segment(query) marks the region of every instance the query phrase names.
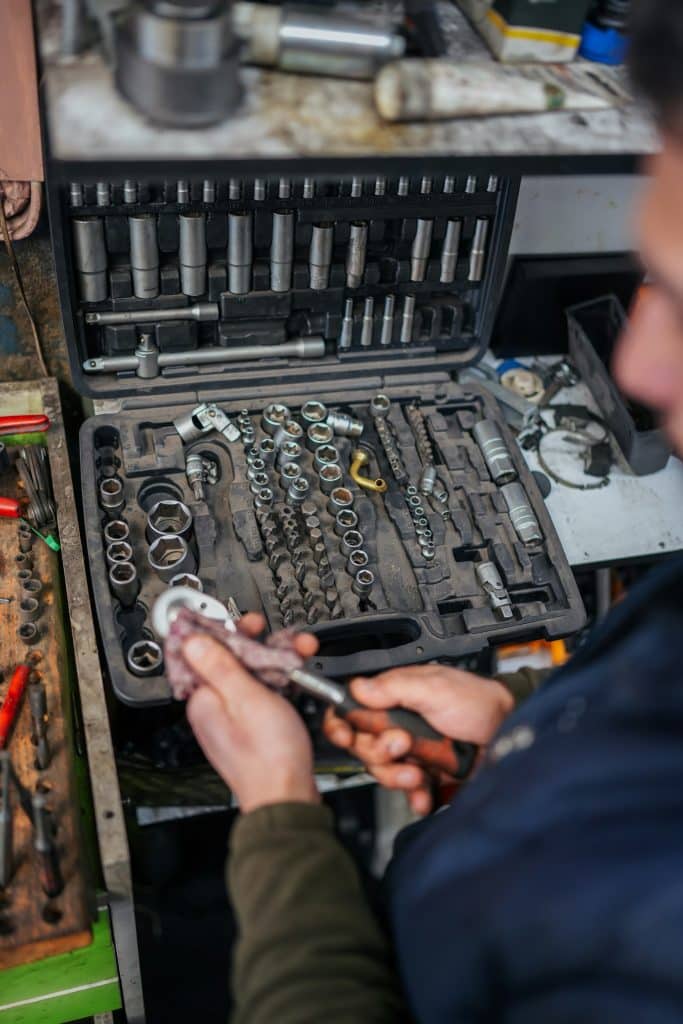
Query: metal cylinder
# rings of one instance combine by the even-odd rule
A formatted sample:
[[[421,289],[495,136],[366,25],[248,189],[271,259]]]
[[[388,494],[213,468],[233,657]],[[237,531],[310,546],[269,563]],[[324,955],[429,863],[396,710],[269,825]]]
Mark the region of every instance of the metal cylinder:
[[[20,579],[20,589],[22,596],[29,596],[34,597],[37,599],[43,588],[42,580],[33,577],[27,578],[25,577]]]
[[[375,581],[374,573],[370,570],[366,568],[361,568],[355,575],[352,585],[352,591],[361,598],[367,597],[371,591]]]
[[[349,529],[341,536],[340,549],[341,553],[347,558],[351,555],[352,551],[363,547],[363,536],[357,529]]]
[[[124,203],[131,204],[137,202],[137,195],[138,193],[137,182],[133,180],[128,179],[124,181],[123,188],[123,199]]]
[[[216,196],[216,188],[215,181],[208,179],[203,181],[202,196],[202,201],[207,204],[211,204],[215,202]]]
[[[336,447],[332,445],[319,445],[314,452],[314,464],[318,472],[326,465],[335,465],[339,464],[339,453]]]
[[[390,294],[385,297],[380,336],[380,346],[387,346],[391,344],[393,335],[393,330],[395,303],[395,296]]]
[[[115,476],[101,480],[99,484],[99,502],[101,507],[113,518],[118,518],[118,514],[123,507],[125,501],[123,484],[120,478]]]
[[[18,639],[28,646],[35,644],[40,638],[40,632],[38,627],[35,622],[26,622],[20,624],[16,630]]]
[[[206,237],[206,221],[203,213],[194,212],[179,214],[179,257],[182,292],[189,296],[197,296],[203,294],[206,290],[206,268],[207,260]]]
[[[470,254],[468,280],[471,282],[480,282],[483,277],[486,254],[486,247],[489,229],[489,220],[485,218],[478,218],[475,224],[475,229]]]
[[[146,534],[150,543],[160,536],[170,534],[186,538],[191,534],[193,519],[191,511],[186,504],[175,499],[163,499],[153,504],[148,513],[146,529]]]
[[[104,233],[104,221],[98,217],[77,217],[72,219],[72,226],[76,267],[78,272],[79,288],[82,300],[86,302],[97,302],[105,300],[108,294],[107,277],[107,256]]]
[[[292,481],[287,490],[287,501],[294,506],[299,506],[309,497],[310,491],[310,482],[303,476],[299,476]]]
[[[228,260],[228,283],[229,291],[234,294],[247,294],[251,289],[252,268],[253,260],[253,234],[251,213],[246,212],[235,212],[229,214]]]
[[[360,343],[362,348],[372,347],[374,326],[374,297],[366,297],[364,304],[363,319],[362,319]]]
[[[348,288],[356,288],[361,285],[365,271],[368,235],[368,226],[366,222],[352,222],[350,226],[350,232],[346,258],[346,283]]]
[[[271,290],[277,292],[284,292],[289,291],[291,287],[295,231],[293,210],[274,211],[272,221],[272,235],[270,255]]]
[[[347,487],[336,487],[330,493],[327,505],[328,512],[332,515],[336,517],[337,513],[343,509],[351,508],[353,504],[353,494]]]
[[[177,181],[177,187],[176,198],[178,204],[187,204],[190,200],[190,192],[189,181],[182,179]]]
[[[242,195],[242,182],[236,178],[230,178],[228,185],[228,196],[231,201],[237,201],[241,199]]]
[[[308,424],[321,423],[327,418],[328,412],[327,408],[322,402],[315,400],[310,400],[305,402],[301,409],[301,418]]]
[[[291,483],[299,477],[302,473],[302,469],[298,462],[285,462],[279,467],[280,471],[279,483],[283,490],[287,491]]]
[[[33,570],[33,560],[30,553],[21,552],[15,556],[15,567],[17,571],[24,570],[22,569]]]
[[[263,409],[261,421],[261,428],[266,433],[273,436],[280,427],[287,421],[291,419],[291,412],[289,408],[281,403],[271,403]]]
[[[460,242],[462,227],[462,221],[459,219],[448,220],[441,255],[440,283],[452,283],[455,278]]]
[[[334,530],[335,534],[341,538],[349,530],[355,530],[358,525],[358,517],[355,511],[350,508],[339,509],[335,517]]]
[[[322,445],[330,445],[334,437],[334,433],[332,424],[328,422],[320,422],[310,424],[306,433],[306,447],[313,452]]]
[[[36,598],[29,596],[24,596],[19,603],[19,619],[21,623],[32,622],[36,621],[39,617],[40,613],[40,603]]]
[[[71,182],[69,191],[70,203],[71,206],[76,207],[83,205],[83,188],[81,184],[77,182]]]
[[[202,302],[188,307],[123,311],[119,312],[86,313],[86,323],[103,325],[152,323],[176,320],[217,321],[220,317],[217,303]]]
[[[429,465],[424,467],[420,477],[419,488],[421,493],[425,495],[431,495],[433,492],[437,477],[437,472],[436,467],[432,465]]]
[[[370,412],[373,417],[382,419],[387,417],[391,407],[391,400],[387,395],[380,393],[372,398],[370,402]]]
[[[398,178],[397,189],[397,195],[403,197],[409,195],[410,183],[410,179],[406,176],[402,176]]]
[[[279,469],[287,462],[299,462],[302,456],[303,450],[300,444],[294,441],[284,441],[279,447],[275,446],[275,460]]]
[[[150,566],[164,582],[169,582],[176,575],[181,572],[188,572],[195,575],[197,566],[195,557],[185,540],[181,536],[167,535],[157,536],[148,549],[148,561]]]
[[[353,299],[350,298],[345,300],[344,311],[341,328],[338,340],[338,350],[347,350],[352,347],[353,335]]]
[[[109,585],[112,592],[117,599],[125,608],[134,604],[140,588],[140,583],[135,565],[130,561],[112,565],[109,570]]]
[[[20,551],[23,553],[27,553],[31,551],[33,546],[33,533],[28,529],[22,529],[20,528],[18,532],[18,540]]]
[[[137,372],[137,376],[144,379],[152,379],[158,376],[159,372],[159,351],[150,334],[141,334],[135,350],[135,356],[138,361]]]
[[[323,493],[328,495],[337,487],[342,483],[343,475],[341,468],[338,464],[330,464],[325,466],[321,467],[319,474],[319,483],[320,489]]]
[[[501,435],[501,431],[495,422],[489,419],[484,419],[477,422],[472,429],[472,433],[480,448],[489,471],[494,482],[499,485],[507,483],[514,479],[517,474],[510,452]]]
[[[280,359],[285,357],[303,359],[316,359],[324,357],[326,350],[324,338],[317,336],[309,336],[271,345],[252,344],[242,345],[226,348],[215,346],[197,350],[183,351],[164,351],[159,354],[159,367],[182,366],[188,367],[217,364],[247,360]],[[128,356],[104,356],[86,360],[82,363],[84,371],[88,373],[105,372],[120,372],[138,369],[139,363],[136,355]],[[163,319],[175,319],[171,316]]]
[[[323,290],[328,287],[333,248],[334,230],[333,224],[329,223],[313,224],[309,255],[310,288],[314,290]]]
[[[98,206],[106,206],[110,205],[111,195],[110,186],[109,182],[96,182],[96,202]]]
[[[541,530],[525,490],[519,482],[513,482],[502,487],[501,492],[507,505],[511,521],[519,537],[525,545],[537,543],[544,539]]]
[[[424,281],[431,248],[434,224],[433,220],[419,218],[417,222],[416,231],[411,250],[411,281],[418,282]]]
[[[194,574],[188,573],[179,573],[168,582],[171,587],[180,586],[189,587],[199,592],[203,592],[203,584],[199,577]]]
[[[455,189],[455,177],[451,175],[446,175],[444,179],[442,191],[445,194],[452,194]]]
[[[327,419],[327,425],[331,428],[333,432],[339,436],[358,438],[363,434],[364,424],[360,421],[345,413],[334,411],[329,411]]]
[[[130,257],[134,296],[141,298],[153,298],[159,295],[159,255],[156,218],[151,214],[138,214],[129,216]]]
[[[105,550],[105,555],[108,565],[112,565],[124,562],[129,562],[133,560],[134,554],[131,544],[127,541],[115,541],[108,545]]]
[[[304,435],[303,427],[294,419],[287,419],[277,428],[273,436],[275,446],[279,448],[286,442],[290,442],[301,443]]]
[[[127,668],[135,675],[143,677],[152,675],[160,672],[163,665],[163,653],[159,644],[155,641],[148,639],[144,639],[135,642],[130,646],[126,655]]]
[[[369,557],[366,551],[360,548],[351,552],[347,560],[346,569],[349,574],[355,576],[358,571],[367,567],[369,563]]]
[[[404,300],[402,314],[400,337],[400,343],[404,345],[412,343],[413,335],[414,318],[416,299],[416,295],[405,295]]]

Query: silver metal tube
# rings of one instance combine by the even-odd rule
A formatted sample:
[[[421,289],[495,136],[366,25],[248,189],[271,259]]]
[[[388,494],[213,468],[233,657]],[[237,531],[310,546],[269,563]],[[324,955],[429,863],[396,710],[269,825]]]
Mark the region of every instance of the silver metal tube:
[[[202,201],[205,203],[210,204],[215,202],[216,196],[216,190],[215,181],[208,179],[203,181]]]
[[[110,205],[110,184],[107,182],[97,182],[96,187],[96,201],[98,206],[106,206]]]
[[[413,331],[416,297],[413,295],[406,295],[404,299],[402,315],[400,338],[400,343],[405,345],[411,343],[413,339]]]
[[[309,256],[310,288],[314,290],[323,290],[328,287],[333,248],[334,226],[330,223],[313,224]]]
[[[98,217],[75,217],[72,222],[76,266],[78,271],[81,297],[85,302],[96,302],[105,300],[108,294],[107,279],[107,255],[104,236],[104,221]]]
[[[398,181],[397,190],[397,195],[402,196],[408,195],[409,191],[409,184],[410,186],[409,178],[405,176],[401,176]]]
[[[70,182],[70,205],[76,207],[83,205],[83,189],[81,184],[77,182]]]
[[[443,188],[442,190],[444,194],[452,194],[455,189],[455,177],[450,175],[444,176]]]
[[[418,219],[411,252],[411,281],[419,282],[424,281],[431,248],[434,222],[430,219]]]
[[[177,202],[180,204],[188,203],[190,199],[190,190],[188,180],[177,180]]]
[[[476,220],[475,229],[470,255],[468,281],[473,282],[480,282],[483,277],[486,254],[486,246],[489,228],[489,220],[484,218],[480,218]]]
[[[156,538],[150,545],[148,551],[148,563],[161,579],[168,583],[176,575],[181,572],[195,574],[197,566],[194,554],[182,537],[170,535],[163,535]]]
[[[285,292],[291,289],[292,270],[294,251],[294,211],[285,211],[274,211],[272,221],[272,236],[270,254],[271,290],[277,292]]]
[[[440,283],[452,283],[455,278],[460,242],[462,227],[462,221],[459,219],[448,220],[441,254]]]
[[[378,197],[384,196],[386,192],[386,176],[378,176],[375,181],[374,191],[374,195]]]
[[[371,347],[373,339],[374,321],[374,297],[366,297],[364,304],[364,308],[361,332],[360,343],[361,347]]]
[[[314,178],[305,178],[303,182],[303,199],[311,199],[315,197],[315,191],[316,187]]]
[[[181,280],[181,289],[187,296],[195,296],[203,294],[206,290],[206,268],[207,260],[206,237],[206,223],[204,214],[193,212],[179,215],[179,257]]]
[[[357,198],[362,196],[363,188],[363,179],[359,177],[353,177],[352,179],[350,193],[351,197]]]
[[[163,664],[163,653],[159,644],[152,640],[145,639],[134,642],[129,648],[126,657],[127,666],[132,673],[138,676],[148,676],[160,671]]]
[[[240,199],[242,194],[242,184],[239,179],[231,178],[229,180],[228,191],[229,199],[232,201],[236,201]]]
[[[513,482],[502,487],[501,492],[508,507],[510,518],[517,534],[525,545],[533,544],[541,541],[543,537],[539,524],[536,518],[525,490],[519,482]]]
[[[263,201],[266,197],[266,180],[259,178],[254,180],[253,193],[253,197],[255,201]]]
[[[395,302],[395,296],[389,293],[385,298],[380,338],[380,346],[388,346],[392,343]]]
[[[139,324],[178,320],[215,321],[219,320],[219,310],[217,304],[204,302],[187,307],[141,310],[135,310],[115,312],[98,312],[86,313],[85,319],[88,324],[110,325],[119,324]]]
[[[141,298],[153,298],[159,294],[159,254],[157,236],[157,226],[155,216],[150,214],[140,214],[129,216],[130,254],[134,296]]]
[[[137,182],[129,179],[124,181],[123,190],[123,202],[129,204],[137,202]]]
[[[269,358],[296,358],[307,359],[322,358],[325,354],[325,340],[317,335],[273,345],[253,345],[236,346],[228,348],[214,347],[181,352],[161,352],[158,359],[160,369],[170,366],[193,366]],[[83,368],[85,372],[123,372],[138,369],[138,359],[134,356],[126,356],[100,357],[84,361]]]
[[[278,185],[278,197],[281,199],[289,199],[291,195],[291,180],[284,178],[280,178]]]
[[[350,226],[350,233],[346,259],[346,283],[348,288],[356,288],[361,285],[365,271],[368,235],[368,225],[364,222],[353,222]]]
[[[517,474],[515,466],[507,446],[496,423],[489,419],[484,419],[477,422],[472,429],[472,433],[481,450],[493,481],[498,484],[504,484],[514,479]]]
[[[229,291],[234,294],[244,294],[250,291],[253,257],[252,219],[250,213],[246,212],[229,213],[228,264],[228,283]]]
[[[353,333],[353,308],[354,300],[350,298],[345,300],[344,313],[342,324],[338,340],[338,350],[347,350],[352,347]]]
[[[403,55],[406,43],[403,37],[354,18],[328,13],[318,14],[310,9],[286,8],[281,17],[279,29],[276,61],[280,69],[362,79],[372,78],[380,65]]]
[[[473,175],[468,175],[465,188],[465,193],[470,195],[475,193],[477,188],[477,177]]]

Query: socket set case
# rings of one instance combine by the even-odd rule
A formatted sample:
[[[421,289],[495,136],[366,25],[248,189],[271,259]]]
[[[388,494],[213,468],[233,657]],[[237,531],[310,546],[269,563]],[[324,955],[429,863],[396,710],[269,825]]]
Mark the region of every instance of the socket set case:
[[[457,659],[505,639],[568,635],[583,624],[583,608],[569,567],[533,479],[487,392],[457,383],[456,370],[475,361],[486,347],[506,257],[518,183],[513,178],[350,178],[334,182],[315,179],[78,184],[51,192],[58,274],[75,376],[89,395],[110,400],[81,429],[81,459],[84,517],[96,608],[112,686],[127,704],[158,704],[171,698],[148,612],[162,589],[181,581],[246,610],[263,610],[272,629],[287,625],[316,631],[322,645],[315,666],[330,676],[370,673],[405,663]]]

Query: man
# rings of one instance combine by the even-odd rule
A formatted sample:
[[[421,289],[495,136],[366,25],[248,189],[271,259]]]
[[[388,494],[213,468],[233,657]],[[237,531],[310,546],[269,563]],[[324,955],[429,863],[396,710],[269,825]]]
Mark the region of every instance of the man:
[[[198,636],[187,641],[185,655],[207,682],[190,700],[187,715],[209,759],[237,795],[242,811],[231,841],[229,882],[240,930],[234,976],[238,1024],[385,1022],[403,1020],[404,1004],[420,1024],[492,1020],[524,1024],[670,1022],[683,1020],[683,665],[677,645],[683,629],[683,559],[668,562],[618,607],[573,660],[516,710],[503,685],[439,666],[403,669],[351,684],[355,697],[373,709],[399,705],[416,709],[443,733],[489,748],[476,774],[449,808],[409,830],[390,869],[387,910],[401,984],[394,978],[388,944],[372,916],[348,858],[337,842],[313,784],[311,744],[298,715],[284,699],[260,686],[220,647]],[[678,0],[640,0],[635,13],[632,64],[635,80],[656,108],[663,128],[663,150],[650,166],[651,181],[640,219],[642,255],[655,283],[637,307],[616,358],[615,372],[624,390],[659,410],[672,442],[683,456],[683,4]],[[395,729],[378,738],[358,734],[329,714],[326,728],[331,739],[358,754],[382,785],[405,790],[414,809],[425,814],[431,805],[422,769],[408,761],[410,737]],[[316,641],[300,636],[301,654],[313,654]],[[245,621],[250,630],[262,628],[258,617]]]

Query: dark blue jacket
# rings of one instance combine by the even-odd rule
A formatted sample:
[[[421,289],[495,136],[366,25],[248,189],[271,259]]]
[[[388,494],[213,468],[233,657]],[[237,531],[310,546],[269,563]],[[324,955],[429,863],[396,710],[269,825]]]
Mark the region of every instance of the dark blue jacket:
[[[448,808],[414,830],[395,857],[389,876],[392,924],[401,970],[413,1011],[420,1024],[493,1021],[509,1024],[560,1024],[592,1021],[617,1024],[683,1022],[683,559],[677,558],[650,576],[616,609],[566,668],[558,672],[506,722],[477,776]]]

